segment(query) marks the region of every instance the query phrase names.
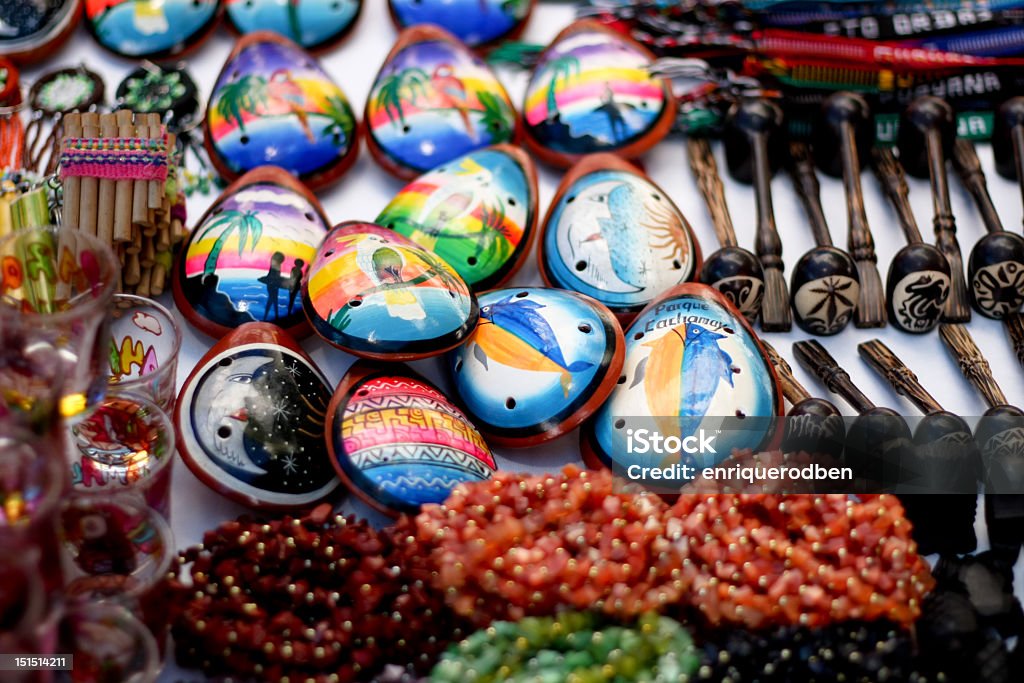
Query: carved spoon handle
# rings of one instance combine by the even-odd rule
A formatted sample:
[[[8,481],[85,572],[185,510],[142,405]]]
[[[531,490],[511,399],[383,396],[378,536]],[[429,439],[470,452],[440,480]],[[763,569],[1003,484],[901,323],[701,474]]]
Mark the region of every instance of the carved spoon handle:
[[[877,339],[873,339],[858,345],[858,351],[862,358],[892,386],[897,393],[909,399],[922,412],[926,414],[942,411],[942,408],[937,401],[920,383],[916,375],[900,360],[898,356],[881,341]]]
[[[990,408],[1008,403],[1005,396],[992,374],[990,366],[966,328],[960,324],[953,324],[943,323],[939,329],[940,336],[950,352],[957,361],[963,375],[977,390]]]
[[[849,375],[817,340],[794,342],[793,348],[795,357],[804,367],[817,376],[830,391],[838,395],[848,402],[858,413],[862,414],[876,407],[853,383]]]
[[[687,152],[690,166],[709,212],[716,235],[721,246],[734,246],[738,244],[725,197],[723,184],[708,138],[691,136],[687,138]]]

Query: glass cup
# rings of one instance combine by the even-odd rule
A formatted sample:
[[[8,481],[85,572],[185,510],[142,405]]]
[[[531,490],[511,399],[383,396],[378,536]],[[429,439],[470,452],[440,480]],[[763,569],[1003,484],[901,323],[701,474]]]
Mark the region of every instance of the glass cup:
[[[119,265],[110,247],[92,236],[72,228],[36,227],[13,232],[0,240],[0,415],[14,415],[38,431],[49,429],[61,417],[68,418],[80,414],[98,402],[106,390],[109,325],[108,312],[119,276]]]
[[[168,628],[167,618],[169,606],[163,584],[176,554],[172,533],[165,519],[156,511],[149,508],[139,494],[124,492],[110,495],[98,494],[73,494],[62,504],[61,517],[62,556],[66,580],[65,597],[69,604],[106,603],[116,604],[139,616],[159,642],[165,641]]]
[[[155,640],[144,624],[128,610],[118,605],[106,603],[89,603],[69,606],[67,614],[61,623],[62,651],[72,654],[74,662],[72,671],[58,679],[75,683],[152,683],[157,680],[161,667],[159,651]]]
[[[111,391],[92,411],[69,428],[71,480],[73,491],[80,493],[102,493],[130,491],[140,494],[148,505],[161,513],[165,519],[170,520],[170,488],[175,441],[174,429],[167,414],[151,400],[139,395]]]
[[[168,414],[172,414],[176,393],[177,360],[182,341],[182,333],[172,315],[164,306],[148,298],[125,294],[115,294],[111,314],[111,345],[109,351],[109,383],[112,390],[137,394],[149,398]]]
[[[27,432],[20,432],[8,426],[0,426],[0,553],[7,557],[36,557],[45,592],[49,593],[63,586],[60,557],[60,542],[58,536],[58,504],[65,491],[67,479],[66,472],[57,444]]]

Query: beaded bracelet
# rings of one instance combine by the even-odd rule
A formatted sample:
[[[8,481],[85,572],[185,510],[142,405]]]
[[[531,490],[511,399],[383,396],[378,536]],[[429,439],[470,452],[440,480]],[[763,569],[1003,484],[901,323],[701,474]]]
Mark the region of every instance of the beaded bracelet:
[[[174,612],[172,626],[179,664],[202,669],[209,676],[228,676],[242,680],[343,682],[369,679],[386,664],[399,664],[410,672],[429,670],[444,647],[462,637],[464,624],[445,606],[442,596],[421,579],[430,573],[418,566],[419,558],[407,556],[388,534],[374,530],[365,522],[331,514],[329,505],[322,505],[306,518],[260,523],[244,517],[205,533],[203,544],[183,552],[169,579]]]
[[[666,504],[652,493],[625,493],[608,472],[589,472],[570,465],[560,474],[532,476],[500,472],[488,481],[456,487],[444,504],[426,506],[415,521],[416,540],[428,546],[431,560],[437,568],[435,583],[444,590],[453,609],[482,627],[495,619],[518,619],[531,615],[551,615],[559,608],[588,609],[627,618],[680,601],[688,587],[682,579],[682,556],[673,549],[666,526]]]
[[[635,626],[601,625],[592,612],[563,612],[554,617],[530,617],[517,622],[500,621],[487,628],[476,632],[447,652],[431,672],[431,680],[440,683],[462,683],[467,680],[482,683],[550,681],[584,683],[606,681],[685,681],[697,671],[700,659],[689,633],[678,621],[652,613],[642,614]]]

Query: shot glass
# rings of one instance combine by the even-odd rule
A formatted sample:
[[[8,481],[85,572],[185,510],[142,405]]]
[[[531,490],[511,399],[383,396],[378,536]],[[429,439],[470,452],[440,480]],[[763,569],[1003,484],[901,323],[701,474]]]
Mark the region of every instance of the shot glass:
[[[109,382],[111,390],[136,394],[149,398],[168,414],[172,414],[176,393],[177,360],[182,340],[181,330],[169,311],[159,303],[147,298],[125,294],[115,294],[111,311],[109,362]]]
[[[151,400],[140,395],[112,391],[88,414],[69,427],[70,482],[75,493],[98,493],[135,492],[166,519],[170,520],[170,489],[175,442],[174,429],[167,414]]]
[[[108,312],[119,276],[119,265],[110,247],[92,236],[72,228],[36,227],[13,232],[0,240],[0,415],[9,414],[22,417],[23,422],[37,429],[40,422],[51,424],[61,417],[68,418],[81,414],[100,400],[107,388]]]
[[[112,495],[92,494],[72,494],[61,507],[61,525],[64,573],[66,578],[65,597],[69,605],[100,603],[114,604],[129,610],[144,622],[159,643],[165,640],[168,628],[167,617],[168,611],[167,596],[162,587],[176,553],[172,533],[165,519],[137,494],[124,492]]]
[[[76,683],[152,683],[157,680],[161,667],[159,651],[155,640],[144,624],[128,610],[120,606],[106,603],[69,605],[68,611],[61,623],[61,645],[64,651],[73,655],[73,668],[66,680]]]
[[[57,443],[27,432],[19,432],[7,426],[0,428],[0,553],[7,557],[36,557],[44,589],[49,594],[63,586],[58,531],[59,503],[65,491],[67,482],[66,469]]]

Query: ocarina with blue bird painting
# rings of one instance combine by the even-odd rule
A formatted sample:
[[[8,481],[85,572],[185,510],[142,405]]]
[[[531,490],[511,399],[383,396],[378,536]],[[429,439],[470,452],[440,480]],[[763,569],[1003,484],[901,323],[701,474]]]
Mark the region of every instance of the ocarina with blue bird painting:
[[[360,357],[382,360],[413,360],[443,353],[462,343],[475,328],[478,318],[477,299],[455,270],[436,255],[395,232],[370,223],[350,222],[337,225],[323,241],[303,285],[303,309],[314,330],[328,343]]]
[[[667,194],[635,166],[611,154],[597,154],[585,158],[564,176],[546,217],[539,246],[538,265],[541,276],[549,286],[573,290],[594,298],[607,306],[625,322],[634,314],[671,287],[695,279],[701,268],[701,250],[686,218]]]
[[[360,16],[363,0],[226,0],[225,13],[229,26],[237,33],[243,35],[261,30],[270,30],[280,33],[309,51],[318,53],[332,48],[349,35]]]
[[[518,138],[518,118],[504,87],[487,64],[454,36],[434,25],[419,25],[404,30],[381,66],[367,100],[365,114],[368,147],[376,160],[387,171],[401,178],[410,179],[473,151],[492,145],[511,142]]]
[[[179,392],[174,418],[178,451],[185,464],[207,486],[234,501],[255,509],[281,511],[308,509],[332,495],[340,485],[324,447],[324,426],[331,390],[326,378],[292,337],[272,323],[254,322],[239,326],[214,345],[195,366]]]
[[[420,24],[435,24],[450,32],[471,47],[486,46],[501,41],[513,39],[522,31],[537,0],[389,0],[389,6],[393,20],[401,29]]]
[[[303,184],[278,167],[264,166],[249,172],[226,189],[200,220],[179,251],[172,281],[175,304],[189,322],[206,334],[217,338],[246,322],[272,322],[296,337],[306,337],[311,331],[302,309],[301,288],[317,250],[331,226],[319,202]]]
[[[461,411],[431,383],[403,364],[387,364],[361,360],[352,365],[341,381],[331,400],[326,423],[327,445],[334,468],[349,490],[369,505],[391,516],[407,513],[416,514],[422,505],[443,502],[458,484],[488,480],[497,469],[495,459],[483,437]]]
[[[626,347],[617,318],[604,306],[590,297],[564,290],[526,287],[493,290],[479,296],[480,322],[468,341],[448,355],[448,368],[457,395],[471,419],[494,446],[527,447],[550,441],[574,429],[602,405],[619,381]]]
[[[475,151],[444,164],[417,178],[399,192],[376,218],[375,223],[393,230],[441,257],[457,271],[474,291],[482,291],[499,286],[515,274],[525,261],[532,246],[538,220],[536,169],[530,157],[519,148],[503,144]]]
[[[541,55],[528,84],[522,109],[526,144],[537,157],[549,164],[568,168],[586,154],[609,152],[627,159],[639,157],[663,139],[675,121],[676,102],[668,82],[651,74],[650,68],[654,55],[634,40],[591,19],[583,19],[573,23],[558,34]]]
[[[85,0],[85,23],[92,35],[101,46],[117,55],[128,58],[158,60],[185,56],[207,39],[216,25],[220,8],[220,0]]]
[[[258,31],[241,37],[224,64],[210,97],[204,122],[204,142],[212,163],[223,177],[231,181],[258,166],[275,165],[292,174],[314,191],[324,188],[341,177],[354,161],[358,150],[358,128],[355,115],[345,94],[311,55],[287,38],[269,31]]]
[[[721,293],[706,284],[687,283],[669,290],[645,308],[625,331],[626,353],[622,381],[581,432],[581,447],[587,464],[601,464],[629,477],[629,466],[656,467],[678,464],[699,469],[713,466],[737,449],[768,450],[778,442],[775,418],[782,414],[783,398],[774,368],[749,323]],[[644,449],[639,437],[649,444],[658,435],[670,450]],[[654,483],[676,490],[687,482],[680,480]]]

